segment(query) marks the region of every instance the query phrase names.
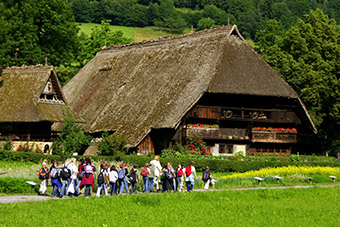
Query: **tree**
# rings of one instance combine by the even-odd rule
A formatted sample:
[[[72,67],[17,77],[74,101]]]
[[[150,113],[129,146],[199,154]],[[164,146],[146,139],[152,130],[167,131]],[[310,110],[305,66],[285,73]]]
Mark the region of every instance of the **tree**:
[[[77,34],[78,30],[75,24],[70,6],[65,0],[26,0],[20,1],[4,0],[0,5],[1,13],[0,20],[5,26],[0,28],[1,32],[0,39],[4,34],[7,38],[0,43],[0,65],[8,66],[25,64],[31,65],[45,62],[45,57],[48,56],[48,64],[58,65],[64,62],[67,62],[74,58],[78,50],[78,43]]]
[[[72,154],[76,152],[81,153],[83,150],[84,146],[88,146],[90,143],[91,137],[84,133],[85,129],[79,122],[83,120],[83,119],[79,117],[75,117],[69,110],[64,113],[64,119],[62,127],[61,132],[57,138],[53,142],[52,147],[53,153],[61,155],[62,154],[67,156]]]
[[[334,155],[340,151],[340,141],[339,137],[340,129],[340,32],[340,26],[336,24],[335,19],[329,19],[319,8],[306,16],[304,20],[299,20],[296,25],[290,28],[287,32],[283,32],[282,25],[276,22],[271,24],[267,29],[261,32],[257,33],[257,44],[264,58],[285,78],[287,82],[293,85],[306,105],[311,116],[318,130],[318,135],[314,138],[310,138],[308,142],[304,141],[305,149],[311,149],[316,153],[328,152]]]
[[[186,21],[182,18],[180,13],[176,10],[172,1],[170,0],[161,0],[161,3],[158,10],[158,18],[154,20],[154,24],[161,29],[163,28],[168,30],[169,32],[174,33],[179,33],[177,34],[183,33],[184,30],[186,26]]]
[[[115,155],[126,154],[128,150],[127,146],[126,148],[127,143],[128,142],[120,137],[121,136],[115,135],[110,135],[106,132],[104,132],[101,139],[98,143],[98,150],[101,152],[98,154],[102,155],[109,156]]]
[[[202,30],[211,28],[216,26],[215,23],[215,21],[209,17],[207,18],[203,18],[199,21],[197,26],[197,30]]]

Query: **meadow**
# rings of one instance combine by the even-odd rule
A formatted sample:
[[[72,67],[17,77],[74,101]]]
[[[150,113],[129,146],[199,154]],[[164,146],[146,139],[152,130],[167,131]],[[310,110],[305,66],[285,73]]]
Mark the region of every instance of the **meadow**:
[[[288,189],[262,190],[205,192],[146,194],[92,198],[53,199],[48,201],[38,202],[26,202],[7,204],[0,204],[0,212],[7,215],[0,215],[0,226],[275,226],[340,226],[340,210],[338,206],[340,202],[340,188],[331,188]]]
[[[110,29],[113,31],[122,31],[125,37],[130,38],[135,42],[140,42],[146,40],[158,39],[161,35],[161,37],[174,36],[178,36],[178,34],[173,34],[163,31],[160,33],[159,29],[156,27],[134,27],[118,26],[110,25]],[[100,24],[90,23],[76,23],[78,24],[80,29],[79,34],[82,32],[86,35],[89,36],[94,28],[100,26]],[[191,31],[188,27],[185,31],[185,33],[189,33]]]
[[[288,166],[290,167],[269,168],[265,168],[258,171],[250,171],[243,173],[225,173],[220,172],[216,173],[212,172],[212,178],[218,181],[214,184],[216,189],[244,188],[251,187],[271,187],[284,186],[307,185],[311,185],[307,177],[313,177],[312,185],[330,184],[334,184],[329,176],[331,175],[336,176],[335,183],[339,183],[340,175],[340,167],[304,167]],[[37,194],[37,187],[32,190],[29,185],[25,184],[27,180],[39,182],[37,177],[39,168],[42,166],[31,162],[0,161],[0,172],[8,172],[8,174],[0,175],[0,195],[11,194]],[[202,189],[205,183],[201,180],[202,176],[202,172],[198,172],[195,184],[194,189]],[[253,178],[256,176],[265,178],[264,179],[259,186],[257,179]],[[284,177],[279,182],[272,176],[277,175]],[[142,183],[137,186],[137,191],[142,191]],[[52,187],[48,187],[47,193],[51,195]],[[100,162],[94,162],[95,166],[99,166]],[[95,181],[94,190],[98,187]],[[120,164],[118,161],[110,164]]]

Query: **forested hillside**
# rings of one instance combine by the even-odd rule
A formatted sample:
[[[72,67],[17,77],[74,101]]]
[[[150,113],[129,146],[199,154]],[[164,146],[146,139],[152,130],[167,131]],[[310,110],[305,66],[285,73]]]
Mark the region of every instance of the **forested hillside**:
[[[30,65],[47,63],[55,66],[62,85],[74,76],[95,54],[103,45],[108,45],[130,43],[133,39],[124,37],[122,32],[112,32],[109,28],[109,24],[138,27],[153,26],[154,30],[168,32],[174,34],[181,34],[186,29],[191,28],[197,30],[229,24],[236,24],[240,30],[243,36],[254,41],[257,51],[297,92],[306,105],[318,129],[318,135],[311,137],[301,137],[298,150],[311,153],[323,153],[328,152],[333,155],[337,155],[340,151],[340,28],[340,0],[179,0],[71,0],[67,1],[63,0],[1,0],[0,5],[0,70],[8,66],[25,64]],[[79,35],[76,21],[101,23],[101,26],[92,31],[91,36]]]
[[[301,18],[312,10],[320,9],[331,18],[334,18],[339,24],[340,20],[340,0],[172,0],[100,0],[96,1],[82,0],[71,0],[72,8],[76,21],[83,22],[94,22],[99,23],[104,19],[110,19],[112,24],[117,25],[143,27],[146,26],[157,26],[172,30],[176,32],[181,32],[185,26],[202,29],[218,25],[224,25],[228,23],[236,24],[246,38],[254,38],[256,31],[265,28],[267,20],[272,19],[280,20],[286,29],[295,24],[299,18]]]

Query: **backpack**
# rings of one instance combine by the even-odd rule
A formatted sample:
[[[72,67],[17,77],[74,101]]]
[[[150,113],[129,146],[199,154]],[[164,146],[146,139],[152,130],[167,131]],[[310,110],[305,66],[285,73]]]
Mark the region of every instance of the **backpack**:
[[[210,178],[210,172],[208,171],[204,171],[202,178],[203,181],[208,181]]]
[[[56,179],[54,178],[58,178],[58,173],[60,169],[56,167],[54,167],[51,172],[50,174],[51,178]]]
[[[39,173],[39,179],[48,179],[48,171],[45,167],[41,167],[43,168],[40,168]]]
[[[132,182],[132,184],[136,182],[137,180],[137,171],[132,169],[131,168],[130,175],[130,179],[129,180],[131,184]]]
[[[143,167],[141,173],[141,175],[147,177],[145,176],[149,176],[148,175],[147,167]]]
[[[93,174],[93,169],[91,165],[85,165],[84,169],[85,171],[85,173],[89,174]]]
[[[84,172],[85,171],[81,170],[77,173],[77,178],[80,179],[82,179],[84,174]]]
[[[60,173],[60,177],[63,179],[67,179],[71,177],[71,170],[67,168],[68,164],[66,165],[65,165],[61,168]]]
[[[151,165],[150,169],[150,173],[152,173],[149,175],[154,177],[155,175],[156,166],[155,165]]]
[[[103,171],[100,171],[100,172],[97,179],[98,185],[101,185],[105,183],[105,180]]]
[[[169,178],[169,174],[168,169],[163,169],[161,175],[161,179],[164,179],[162,180],[167,179]]]
[[[120,180],[124,180],[125,176],[125,169],[124,168],[122,169],[118,172],[118,179]]]
[[[189,176],[191,175],[191,166],[187,166],[189,167],[186,167],[186,175]]]
[[[183,170],[181,167],[177,172],[177,177],[182,177],[183,175]]]

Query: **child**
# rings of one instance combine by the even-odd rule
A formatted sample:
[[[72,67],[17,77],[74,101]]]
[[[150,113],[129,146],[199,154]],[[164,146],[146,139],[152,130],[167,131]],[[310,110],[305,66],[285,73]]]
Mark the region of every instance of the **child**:
[[[47,181],[49,177],[49,170],[47,166],[46,167],[46,162],[44,162],[43,161],[42,166],[39,170],[39,172],[38,176],[40,180],[39,196],[40,195],[46,195],[47,185]]]
[[[208,190],[209,188],[209,184],[211,183],[214,188],[214,182],[211,177],[210,170],[209,172],[209,168],[207,165],[204,172],[203,171],[202,179],[204,182],[204,189]]]

